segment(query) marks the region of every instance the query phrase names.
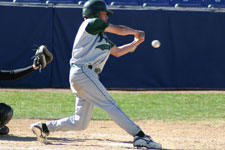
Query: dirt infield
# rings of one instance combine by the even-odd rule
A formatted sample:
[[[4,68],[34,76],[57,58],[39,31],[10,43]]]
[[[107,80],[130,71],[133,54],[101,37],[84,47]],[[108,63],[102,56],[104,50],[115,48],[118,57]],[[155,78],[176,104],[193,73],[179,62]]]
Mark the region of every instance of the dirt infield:
[[[21,119],[12,119],[8,125],[10,129],[10,134],[6,136],[0,136],[0,150],[128,150],[137,149],[132,146],[132,142],[133,138],[120,128],[112,121],[96,121],[92,120],[87,130],[80,131],[60,132],[51,133],[48,139],[53,144],[45,145],[37,142],[35,137],[30,130],[30,124],[34,123],[38,121],[47,121],[45,120]],[[136,123],[145,131],[151,135],[154,139],[154,140],[159,142],[163,145],[163,149],[168,150],[176,150],[180,149],[191,150],[221,150],[225,149],[225,121],[217,122],[219,121],[195,122],[176,122],[176,123],[156,121],[137,121]],[[225,93],[224,91],[139,91],[137,92],[160,93],[168,92],[185,93]],[[1,91],[13,90],[44,91],[56,91],[72,92],[68,89],[1,89]],[[136,92],[134,91],[109,91],[112,92]]]
[[[23,119],[12,119],[8,125],[10,129],[10,134],[7,136],[0,136],[0,149],[3,150],[128,150],[137,149],[132,146],[132,140],[133,138],[120,128],[112,121],[94,121],[92,120],[87,130],[80,131],[58,132],[51,133],[48,139],[53,144],[45,145],[37,142],[35,137],[29,128],[31,124],[41,120]],[[143,130],[151,134],[154,139],[162,144],[164,149],[183,149],[216,150],[221,150],[225,148],[225,122],[210,122],[188,123],[170,123],[154,121],[138,121],[137,124],[139,124]]]

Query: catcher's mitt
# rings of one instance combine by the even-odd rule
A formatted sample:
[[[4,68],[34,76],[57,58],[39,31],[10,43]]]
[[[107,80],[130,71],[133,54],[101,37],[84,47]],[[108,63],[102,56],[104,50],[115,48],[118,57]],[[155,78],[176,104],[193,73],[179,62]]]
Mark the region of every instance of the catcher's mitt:
[[[53,56],[51,52],[49,51],[45,45],[41,45],[36,51],[35,56],[33,56],[34,60],[33,63],[35,64],[33,65],[42,69],[46,67],[46,65],[50,63],[53,59]]]

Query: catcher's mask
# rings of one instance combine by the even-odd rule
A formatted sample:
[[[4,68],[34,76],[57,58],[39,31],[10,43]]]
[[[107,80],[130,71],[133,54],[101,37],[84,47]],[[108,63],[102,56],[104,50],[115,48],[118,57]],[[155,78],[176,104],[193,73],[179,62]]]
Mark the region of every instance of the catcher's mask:
[[[13,115],[13,109],[11,108],[12,107],[4,103],[0,103],[0,129],[2,127],[10,121]]]
[[[84,18],[99,18],[100,15],[100,11],[104,11],[108,14],[106,15],[110,15],[114,13],[112,11],[107,9],[106,3],[102,0],[90,0],[86,2],[83,7],[82,14]]]

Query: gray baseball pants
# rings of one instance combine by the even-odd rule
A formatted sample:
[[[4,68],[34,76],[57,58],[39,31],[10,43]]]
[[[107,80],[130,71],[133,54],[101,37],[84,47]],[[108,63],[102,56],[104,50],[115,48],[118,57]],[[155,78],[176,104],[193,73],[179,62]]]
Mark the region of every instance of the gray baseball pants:
[[[71,89],[76,96],[75,115],[57,120],[46,122],[46,124],[50,132],[60,131],[83,130],[87,128],[91,119],[94,105],[99,107],[108,113],[114,122],[126,131],[133,136],[137,134],[141,130],[139,126],[138,126],[123,112],[109,93],[99,80],[97,74],[86,66],[76,66],[71,66],[70,75],[70,83]]]

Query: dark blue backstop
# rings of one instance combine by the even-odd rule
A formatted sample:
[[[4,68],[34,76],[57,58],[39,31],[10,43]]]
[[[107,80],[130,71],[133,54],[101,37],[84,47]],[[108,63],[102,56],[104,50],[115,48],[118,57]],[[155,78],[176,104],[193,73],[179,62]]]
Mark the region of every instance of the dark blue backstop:
[[[225,89],[225,28],[225,12],[221,11],[211,11],[206,8],[196,9],[183,9],[177,8],[171,9],[157,9],[153,8],[137,9],[121,9],[113,8],[114,13],[109,20],[112,23],[117,25],[122,24],[137,29],[146,31],[146,41],[137,48],[135,52],[118,58],[111,56],[100,76],[101,80],[106,87],[110,89]],[[54,55],[54,61],[40,72],[36,71],[22,79],[15,81],[0,81],[0,87],[33,88],[69,88],[69,63],[74,37],[82,20],[82,8],[78,6],[70,7],[57,7],[49,5],[39,6],[8,6],[2,5],[0,8],[0,16],[1,20],[0,27],[0,68],[5,70],[21,68],[32,64],[31,58],[34,54],[35,45],[46,44]],[[132,36],[126,37],[108,34],[109,38],[117,45],[122,45],[132,41]],[[154,49],[151,45],[151,41],[156,39],[160,40],[162,44],[160,48]]]

